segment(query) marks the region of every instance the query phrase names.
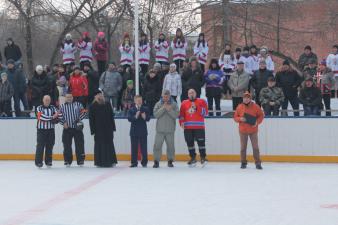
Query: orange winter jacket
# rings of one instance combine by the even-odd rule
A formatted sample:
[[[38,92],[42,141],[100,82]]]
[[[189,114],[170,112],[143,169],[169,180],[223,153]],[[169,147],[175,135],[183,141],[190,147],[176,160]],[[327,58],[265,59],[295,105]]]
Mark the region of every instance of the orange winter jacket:
[[[262,123],[264,117],[264,113],[263,112],[259,106],[253,102],[252,102],[247,105],[246,105],[243,103],[237,106],[234,116],[234,120],[238,123],[239,123],[239,131],[242,133],[246,134],[250,134],[258,132],[258,125]],[[240,119],[242,116],[243,118],[245,113],[256,117],[257,119],[257,125],[255,126],[253,126],[244,122],[241,122]]]

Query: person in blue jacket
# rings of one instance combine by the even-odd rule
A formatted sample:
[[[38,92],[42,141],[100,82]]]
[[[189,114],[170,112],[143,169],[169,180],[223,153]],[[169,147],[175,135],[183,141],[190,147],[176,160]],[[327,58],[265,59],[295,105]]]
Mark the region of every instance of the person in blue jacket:
[[[134,98],[134,103],[135,103],[132,107],[128,112],[128,121],[131,122],[130,132],[131,144],[131,163],[130,168],[137,167],[138,163],[137,157],[138,155],[138,147],[140,144],[142,158],[141,163],[142,167],[147,167],[148,160],[147,145],[147,134],[148,136],[147,127],[147,123],[150,119],[150,115],[149,110],[143,103],[142,96],[136,95]]]
[[[212,59],[210,63],[209,69],[205,75],[204,74],[204,78],[206,85],[206,95],[208,103],[209,116],[213,116],[214,115],[213,110],[213,102],[215,102],[216,108],[216,115],[219,116],[221,115],[220,109],[221,111],[220,103],[222,95],[223,76],[223,72],[221,70],[217,59]]]

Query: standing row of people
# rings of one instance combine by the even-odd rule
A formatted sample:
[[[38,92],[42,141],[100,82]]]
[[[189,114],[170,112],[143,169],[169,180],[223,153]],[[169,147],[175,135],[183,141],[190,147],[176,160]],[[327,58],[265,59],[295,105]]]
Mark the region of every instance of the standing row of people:
[[[164,142],[166,142],[167,148],[167,153],[168,167],[174,167],[175,153],[175,140],[174,138],[177,118],[179,118],[179,125],[184,129],[184,137],[187,145],[190,158],[188,165],[193,168],[197,163],[197,156],[195,148],[195,142],[197,142],[202,168],[207,164],[207,160],[205,126],[205,117],[208,113],[208,107],[206,101],[197,97],[194,88],[188,91],[188,99],[182,102],[180,109],[171,97],[171,93],[167,90],[163,91],[161,99],[156,105],[154,111],[156,119],[156,131],[155,142],[153,147],[154,155],[154,161],[153,168],[159,168],[162,155],[162,147]],[[45,164],[48,168],[52,166],[52,157],[53,147],[55,143],[55,124],[60,123],[63,127],[62,141],[64,148],[64,163],[66,167],[70,167],[73,161],[72,150],[72,141],[74,138],[77,163],[79,166],[83,166],[85,158],[83,128],[82,120],[88,112],[83,107],[81,103],[74,101],[72,94],[67,94],[65,103],[60,106],[60,110],[57,110],[55,106],[51,105],[51,99],[48,95],[44,96],[42,105],[38,106],[37,111],[37,143],[36,150],[35,165],[39,168],[43,167],[43,154],[45,157]],[[114,167],[117,163],[116,155],[113,138],[116,128],[113,111],[111,104],[105,101],[103,93],[99,90],[95,92],[95,98],[89,109],[89,121],[91,134],[94,135],[94,165],[98,167]],[[239,125],[239,129],[241,145],[241,169],[247,168],[247,159],[246,154],[248,137],[250,137],[253,146],[255,163],[257,169],[262,169],[258,144],[258,126],[262,123],[264,115],[262,111],[258,105],[251,101],[251,94],[246,92],[243,97],[243,102],[238,107],[235,112],[234,119]],[[138,152],[139,146],[141,151],[141,163],[142,167],[147,167],[148,163],[148,153],[147,138],[148,134],[147,123],[150,119],[148,106],[144,105],[141,95],[134,96],[134,104],[128,112],[128,119],[131,124],[130,128],[131,152],[131,168],[138,167]]]

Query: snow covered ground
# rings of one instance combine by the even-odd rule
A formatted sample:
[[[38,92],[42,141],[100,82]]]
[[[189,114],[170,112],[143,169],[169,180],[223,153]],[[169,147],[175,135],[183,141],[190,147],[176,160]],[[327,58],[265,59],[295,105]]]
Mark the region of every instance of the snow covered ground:
[[[50,169],[36,169],[31,161],[18,162],[14,161],[0,161],[0,225],[161,225],[324,225],[338,225],[338,164],[291,164],[263,163],[264,171],[257,171],[251,163],[247,170],[239,170],[239,163],[211,163],[205,168],[189,168],[183,163],[176,163],[176,168],[167,168],[163,162],[160,169],[144,168],[129,169],[127,162],[121,162],[117,168],[105,169],[94,168],[91,161],[83,168],[74,167],[70,168],[64,168],[61,162],[54,162],[54,167]]]

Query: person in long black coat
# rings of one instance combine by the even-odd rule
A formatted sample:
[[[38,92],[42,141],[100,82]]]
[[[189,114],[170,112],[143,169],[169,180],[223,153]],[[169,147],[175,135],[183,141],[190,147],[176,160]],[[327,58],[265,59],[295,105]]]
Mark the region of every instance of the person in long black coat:
[[[105,102],[102,92],[96,90],[95,97],[93,102],[89,108],[89,119],[91,134],[94,135],[94,165],[98,167],[113,167],[117,164],[117,160],[115,150],[113,138],[114,136],[114,132],[116,129],[113,111],[111,104]]]
[[[88,101],[91,102],[94,100],[94,94],[99,87],[99,82],[101,74],[100,74],[92,68],[91,64],[87,62],[88,63],[84,63],[84,73],[88,74],[87,75],[88,85]]]
[[[150,115],[151,116],[153,116],[153,110],[156,103],[160,100],[161,96],[162,88],[161,81],[160,77],[156,74],[155,70],[150,70],[149,74],[147,75],[145,79],[143,91],[143,95],[145,102],[148,107]]]

